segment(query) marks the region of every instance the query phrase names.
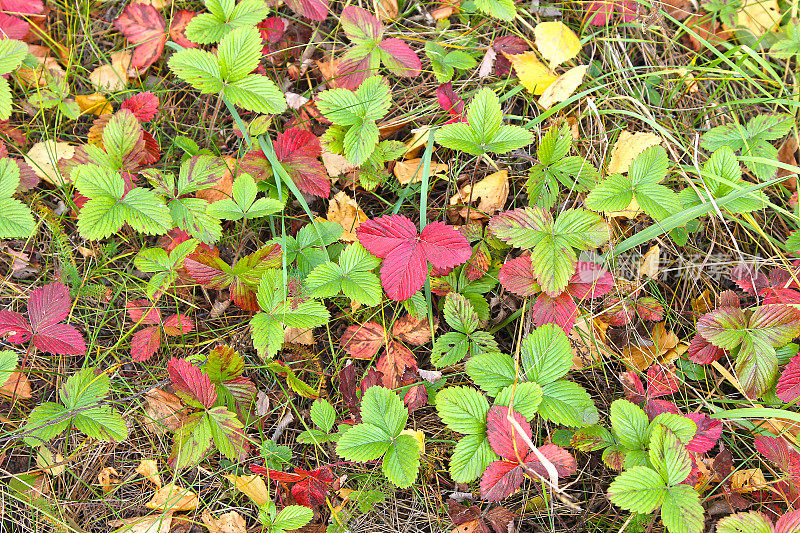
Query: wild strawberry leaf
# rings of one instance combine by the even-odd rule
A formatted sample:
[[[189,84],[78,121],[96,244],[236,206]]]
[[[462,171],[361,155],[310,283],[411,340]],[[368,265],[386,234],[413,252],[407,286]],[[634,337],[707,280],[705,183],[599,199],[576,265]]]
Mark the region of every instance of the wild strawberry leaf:
[[[183,400],[189,404],[199,408],[211,409],[217,398],[217,394],[213,385],[207,373],[187,360],[172,357],[167,364],[167,368],[169,376],[176,394]]]
[[[558,296],[567,286],[575,271],[576,261],[575,249],[586,250],[599,246],[609,239],[608,225],[596,214],[580,209],[573,209],[562,212],[555,221],[549,212],[540,207],[518,209],[494,215],[488,225],[493,234],[514,246],[532,250],[531,254],[532,268],[544,292],[553,297]]]
[[[343,348],[353,357],[360,359],[372,359],[387,342],[386,333],[383,327],[374,322],[367,322],[363,324],[357,324],[349,326],[342,335],[340,342]]]
[[[263,275],[258,287],[257,302],[261,311],[251,319],[251,334],[255,348],[263,358],[273,358],[282,345],[286,326],[306,329],[324,325],[330,318],[330,314],[326,307],[318,301],[299,296],[289,296],[282,272],[276,269],[268,269]]]
[[[472,250],[467,240],[455,229],[440,222],[429,223],[419,234],[410,219],[400,215],[387,215],[382,217],[364,222],[356,230],[359,241],[367,250],[384,260],[381,269],[381,282],[388,297],[398,301],[407,300],[422,287],[427,276],[429,262],[434,266],[440,268],[449,268],[464,263],[472,255]]]
[[[717,347],[727,350],[739,349],[736,358],[736,373],[746,392],[754,398],[763,394],[777,373],[778,363],[775,348],[785,345],[800,333],[800,311],[792,307],[784,305],[764,305],[757,308],[747,315],[744,310],[734,307],[723,307],[706,314],[697,323],[697,332]]]
[[[776,392],[777,396],[786,403],[792,402],[800,396],[800,355],[796,355],[789,362],[780,376],[777,383]]]
[[[11,333],[7,341],[17,345],[30,340],[36,348],[49,353],[69,355],[83,355],[86,350],[85,342],[80,332],[73,326],[61,323],[70,314],[71,302],[69,290],[63,283],[55,282],[38,288],[31,292],[27,306],[27,317],[23,314],[10,311],[0,311],[0,334]]]
[[[204,287],[219,290],[229,288],[232,300],[243,309],[250,311],[259,311],[255,295],[255,291],[263,274],[269,269],[276,268],[281,265],[281,246],[276,243],[270,243],[255,252],[242,258],[232,267],[220,258],[216,249],[209,251],[198,251],[188,256],[185,261],[185,267],[190,276]]]
[[[296,13],[300,15],[315,21],[323,21],[327,18],[329,11],[329,0],[287,0],[286,5]]]
[[[754,511],[742,512],[732,514],[721,519],[717,522],[716,529],[717,533],[778,533],[790,533],[790,529],[777,530],[773,525],[772,520],[762,513]],[[799,513],[796,511],[783,516],[796,515]]]
[[[572,297],[568,291],[564,291],[556,297],[552,297],[545,293],[541,293],[532,307],[533,319],[535,325],[539,327],[549,324],[554,324],[558,326],[567,334],[571,333],[577,316],[577,307]]]
[[[309,131],[298,128],[290,128],[279,134],[274,142],[274,147],[277,158],[299,189],[303,192],[325,198],[330,195],[330,180],[325,168],[318,159],[322,152],[319,139]],[[272,169],[262,151],[255,151],[247,154],[242,165],[243,169],[262,179],[272,177]]]
[[[219,451],[227,458],[238,462],[247,458],[247,450],[246,439],[243,428],[243,424],[239,421],[235,413],[231,412],[225,406],[217,406],[219,407],[209,408],[204,414],[208,418],[212,436],[214,443]]]
[[[145,91],[136,94],[124,100],[120,108],[128,110],[141,122],[148,122],[153,119],[157,115],[159,108],[159,101],[157,95],[149,91]],[[129,7],[142,4],[131,4]]]
[[[708,416],[702,413],[690,413],[685,416],[694,421],[697,428],[695,435],[692,439],[686,446],[687,451],[695,453],[707,453],[714,447],[721,436],[722,432],[722,422],[718,420],[709,418]]]
[[[794,447],[789,445],[783,437],[756,436],[754,442],[755,448],[763,457],[774,464],[783,472],[789,475],[791,481],[797,483],[800,479],[800,455]]]
[[[523,297],[530,296],[542,290],[536,279],[533,269],[533,265],[529,255],[525,255],[506,261],[501,268],[498,277],[500,284],[507,290]]]
[[[340,254],[338,262],[328,261],[317,266],[314,270],[310,272],[306,279],[311,294],[316,297],[332,297],[337,295],[341,292],[353,301],[368,306],[374,306],[380,303],[382,295],[381,285],[377,276],[372,272],[379,264],[378,260],[358,243],[354,243],[349,246]]]
[[[576,265],[576,270],[569,282],[567,290],[573,297],[579,300],[587,298],[595,298],[603,296],[611,291],[614,285],[614,280],[612,274],[602,266],[596,263],[590,262],[578,261]]]
[[[118,18],[114,21],[114,25],[135,47],[131,61],[131,67],[143,70],[150,66],[161,57],[167,38],[167,30],[165,18],[152,5],[140,3],[133,3],[126,6]]]
[[[350,39],[354,46],[346,51],[339,66],[339,75],[338,82],[341,87],[355,89],[379,68],[381,62],[394,74],[404,77],[415,77],[421,73],[421,62],[416,53],[403,41],[397,38],[383,39],[384,26],[374,15],[362,8],[350,5],[343,10],[341,16],[341,24],[346,36]]]
[[[502,112],[499,99],[492,89],[484,87],[473,98],[467,106],[467,123],[460,122],[444,125],[435,135],[436,141],[443,146],[478,156],[488,153],[505,153],[526,146],[532,142],[532,136],[528,131],[519,126],[506,125],[502,124]]]
[[[499,501],[509,496],[519,489],[522,483],[524,475],[524,466],[520,462],[514,461],[499,460],[491,462],[484,472],[480,484],[480,490],[481,498],[490,501]]]
[[[521,414],[505,406],[495,405],[489,409],[487,417],[487,437],[494,452],[504,459],[522,462],[530,451],[525,439],[506,417],[510,414],[519,425],[529,441],[532,435],[530,424]]]

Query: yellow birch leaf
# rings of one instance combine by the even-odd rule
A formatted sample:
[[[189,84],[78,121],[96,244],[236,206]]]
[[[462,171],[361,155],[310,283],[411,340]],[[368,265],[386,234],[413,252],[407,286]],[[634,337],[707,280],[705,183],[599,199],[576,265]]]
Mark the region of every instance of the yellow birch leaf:
[[[582,82],[585,74],[588,69],[588,65],[581,65],[573,68],[560,76],[550,85],[546,88],[539,99],[539,103],[544,109],[548,109],[558,102],[564,101],[572,95]]]
[[[505,54],[513,66],[514,70],[523,86],[531,93],[535,95],[541,95],[547,87],[553,83],[557,78],[544,64],[539,61],[534,52],[528,50],[528,52],[513,55]]]
[[[581,50],[580,40],[574,32],[560,21],[552,21],[538,24],[534,29],[535,43],[543,58],[549,61],[549,68],[552,69],[568,60],[575,58]]]

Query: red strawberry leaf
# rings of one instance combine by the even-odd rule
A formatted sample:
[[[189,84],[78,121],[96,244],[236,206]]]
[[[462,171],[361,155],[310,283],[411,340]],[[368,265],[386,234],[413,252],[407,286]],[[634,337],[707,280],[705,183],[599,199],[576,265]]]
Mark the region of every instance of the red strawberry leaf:
[[[209,377],[203,370],[186,360],[173,357],[169,361],[167,367],[170,379],[177,395],[186,402],[197,407],[209,409],[213,406],[217,396],[216,390]]]
[[[640,318],[644,320],[652,321],[656,322],[662,320],[664,312],[663,305],[653,298],[649,297],[643,297],[636,300],[636,311]]]
[[[575,458],[566,450],[558,446],[551,444],[546,444],[538,448],[539,452],[552,463],[560,477],[565,477],[576,472],[577,466]],[[526,474],[530,477],[530,471],[534,471],[544,478],[549,478],[549,474],[535,453],[532,450],[525,459]]]
[[[518,462],[512,461],[499,460],[490,463],[484,472],[480,484],[480,492],[481,498],[490,501],[499,501],[509,496],[519,489],[522,483],[524,472],[524,466]]]
[[[401,343],[392,339],[387,345],[384,354],[378,361],[376,365],[376,369],[383,374],[382,382],[385,387],[392,389],[399,387],[401,378],[407,369],[417,370],[417,362],[413,352]]]
[[[800,355],[795,355],[786,366],[777,383],[776,393],[780,399],[787,403],[794,401],[800,396]]]
[[[454,92],[451,81],[441,85],[437,89],[437,99],[441,108],[451,116],[450,120],[446,124],[457,122],[466,122],[466,117],[464,116],[465,102],[460,96]]]
[[[735,283],[744,291],[749,294],[754,295],[758,294],[761,290],[769,285],[769,279],[762,273],[757,273],[756,269],[751,265],[742,264],[733,268],[731,272],[731,280]]]
[[[277,158],[281,163],[301,191],[324,198],[328,197],[330,193],[330,179],[325,168],[317,158],[321,156],[322,151],[319,139],[309,131],[298,128],[291,128],[278,135],[274,145]]]
[[[118,18],[114,21],[114,25],[132,44],[136,45],[131,61],[131,67],[143,70],[150,66],[161,57],[167,38],[167,29],[165,19],[152,5],[137,3],[127,5]]]
[[[567,290],[555,297],[551,297],[545,293],[541,293],[537,298],[532,308],[534,324],[538,327],[548,324],[554,324],[559,326],[568,336],[572,331],[577,315],[577,307],[572,297]]]
[[[184,315],[180,314],[176,314],[169,317],[163,322],[162,326],[166,335],[171,336],[176,336],[188,333],[192,331],[194,327],[193,321]]]
[[[697,430],[693,438],[686,446],[687,451],[698,453],[706,453],[714,447],[721,436],[722,432],[722,425],[721,421],[713,419],[702,413],[691,413],[685,416],[696,423]]]
[[[487,417],[487,435],[490,445],[494,452],[504,459],[521,462],[528,454],[530,450],[525,440],[507,418],[509,407],[496,405],[490,408]],[[530,424],[523,415],[511,409],[512,416],[522,429],[529,440],[532,435]]]
[[[136,332],[131,339],[131,356],[134,361],[141,362],[149,360],[157,351],[161,344],[161,331],[159,326],[148,326]]]
[[[643,384],[637,373],[633,371],[627,371],[620,374],[619,378],[623,386],[625,398],[633,403],[640,404],[646,400],[646,392]]]
[[[286,31],[287,25],[283,18],[279,17],[269,17],[257,24],[259,30],[263,41],[272,44],[278,44]]]
[[[756,449],[762,456],[774,464],[782,471],[790,476],[790,480],[795,483],[800,482],[800,454],[781,437],[756,436],[754,443]]]
[[[47,353],[70,355],[83,355],[86,350],[85,342],[80,332],[73,326],[61,323],[69,314],[71,302],[68,288],[62,283],[56,282],[35,289],[29,296],[27,308],[28,317],[16,312],[0,311],[0,334],[12,333],[8,341],[17,344],[30,340],[35,347]]]
[[[160,309],[154,306],[149,300],[143,299],[138,299],[126,302],[126,309],[131,320],[135,323],[140,323],[154,325],[160,325],[162,321],[162,317]]]
[[[350,325],[343,334],[340,341],[342,346],[352,357],[360,359],[372,359],[387,342],[384,328],[375,322],[367,322],[360,325]]]
[[[647,372],[647,384],[648,382],[647,395],[650,399],[672,394],[678,391],[679,382],[673,371],[673,368],[656,364],[650,367]]]
[[[262,276],[269,268],[277,268],[281,266],[281,246],[276,243],[270,243],[253,253],[241,259],[232,267],[220,258],[217,249],[208,250],[198,250],[186,258],[184,265],[190,276],[197,282],[207,288],[219,290],[229,288],[232,300],[240,307],[248,311],[258,312],[260,309],[256,300],[255,291]]]
[[[153,93],[149,91],[145,91],[134,95],[124,100],[121,106],[122,109],[126,109],[132,112],[135,117],[141,122],[147,122],[153,119],[158,114],[159,102],[158,97]]]
[[[327,17],[329,12],[329,0],[286,0],[286,5],[297,14],[318,22],[324,21]]]
[[[407,43],[400,39],[396,38],[389,38],[383,40],[378,47],[387,54],[382,56],[383,65],[394,74],[401,77],[415,77],[420,75],[422,66],[419,57],[410,47]]]
[[[190,21],[198,14],[187,10],[180,10],[174,13],[169,29],[169,36],[172,41],[185,48],[196,48],[198,45],[186,37],[185,30]]]
[[[614,283],[612,274],[599,264],[589,262],[577,261],[576,270],[569,282],[567,289],[572,296],[577,299],[596,298],[605,295],[613,289]]]
[[[525,297],[533,295],[541,290],[533,270],[532,263],[530,256],[525,255],[509,260],[504,263],[501,268],[498,277],[500,284],[507,290],[521,296]]]
[[[29,33],[29,24],[25,21],[19,18],[11,16],[0,12],[0,37],[21,40]]]
[[[292,487],[291,492],[297,503],[312,509],[321,506],[325,503],[332,484],[337,478],[329,467],[322,467],[312,471],[295,468],[295,472],[303,476],[302,480],[298,482]]]
[[[688,359],[697,364],[709,364],[720,359],[725,354],[725,350],[716,346],[711,343],[701,335],[696,334],[690,342],[687,352]]]
[[[644,407],[645,412],[650,420],[652,420],[660,414],[665,413],[681,414],[677,406],[672,401],[661,399],[656,399],[648,398]]]
[[[388,296],[394,300],[401,301],[408,299],[422,287],[426,279],[428,262],[439,268],[450,268],[463,263],[471,257],[472,249],[465,237],[452,227],[440,222],[433,222],[424,227],[421,233],[417,233],[415,226],[408,218],[400,215],[388,215],[364,222],[356,230],[359,242],[369,251],[384,260],[381,269],[381,282]]]
[[[420,346],[430,341],[431,337],[430,323],[427,317],[418,317],[408,314],[394,321],[392,329],[392,335],[401,341]],[[438,326],[436,320],[434,320],[434,327]]]

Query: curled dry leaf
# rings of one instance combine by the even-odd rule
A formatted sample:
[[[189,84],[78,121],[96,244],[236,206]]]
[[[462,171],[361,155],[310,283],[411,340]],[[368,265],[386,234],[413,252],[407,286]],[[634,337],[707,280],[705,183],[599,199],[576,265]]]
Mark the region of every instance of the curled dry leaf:
[[[349,172],[356,170],[356,167],[343,156],[339,154],[335,154],[323,148],[321,156],[324,165],[330,177],[334,177],[341,176]]]
[[[145,504],[148,508],[174,512],[181,511],[186,511],[196,509],[199,504],[199,500],[196,494],[190,490],[179,486],[173,483],[170,483],[157,490],[150,501]]]
[[[170,393],[157,389],[153,389],[144,395],[146,403],[142,422],[145,428],[151,433],[158,435],[164,434],[167,430],[174,431],[179,427],[187,413],[187,411],[180,398]]]
[[[329,204],[327,215],[329,221],[338,223],[344,230],[341,236],[341,240],[347,242],[354,242],[356,239],[355,231],[363,221],[369,220],[367,216],[354,199],[350,198],[343,190],[334,195]]]
[[[608,173],[610,174],[627,172],[632,162],[646,149],[661,144],[662,140],[659,136],[652,133],[631,133],[624,129],[620,134],[617,141],[612,149],[610,161],[608,165]]]
[[[115,489],[115,488],[120,482],[120,476],[117,470],[113,467],[105,467],[97,475],[98,483],[104,492],[108,493]]]
[[[221,514],[218,518],[214,518],[208,509],[205,509],[202,514],[202,521],[207,527],[210,533],[246,533],[247,527],[244,518],[235,511]]]
[[[544,90],[538,102],[544,109],[548,109],[558,102],[564,101],[570,97],[581,84],[588,68],[587,64],[574,67],[558,77],[555,81]]]
[[[622,353],[623,361],[628,365],[640,371],[644,371],[657,361],[660,361],[665,364],[671,362],[667,359],[673,358],[677,358],[678,338],[672,330],[667,330],[663,322],[660,322],[655,324],[651,333],[651,339],[643,342],[648,343],[638,346],[631,346],[623,348]]]
[[[404,185],[412,182],[421,182],[423,166],[422,158],[416,158],[403,161],[396,161],[393,172],[398,181]],[[449,168],[448,164],[432,161],[430,165],[430,176],[440,175],[445,176]]]
[[[75,155],[75,147],[63,142],[59,142],[52,140],[46,140],[34,144],[25,156],[26,163],[31,166],[38,177],[50,184],[59,187],[71,181],[58,170],[58,165],[61,160],[70,159]]]
[[[66,73],[57,59],[49,48],[36,45],[29,45],[29,51],[32,57],[36,60],[37,64],[34,68],[29,67],[24,64],[19,67],[16,72],[18,78],[23,86],[28,87],[37,87],[46,88],[53,80],[57,83],[66,79]]]
[[[155,489],[158,490],[162,488],[162,482],[156,461],[151,459],[142,459],[136,470],[136,471],[154,485]]]
[[[122,533],[169,533],[171,528],[172,518],[172,512],[142,517],[136,517],[109,521],[108,525],[113,528],[118,528],[115,532]]]
[[[64,460],[63,456],[57,452],[54,457],[52,452],[48,447],[43,445],[37,450],[36,463],[37,467],[45,472],[54,476],[59,476],[64,473],[65,469]]]
[[[460,191],[450,198],[450,205],[465,204],[459,211],[460,216],[475,220],[488,218],[503,208],[508,197],[509,191],[508,172],[504,170],[493,173],[474,185],[466,184]],[[479,199],[478,207],[470,207],[471,203]]]
[[[28,399],[32,398],[32,390],[29,379],[22,373],[15,371],[10,374],[8,378],[2,386],[0,386],[0,395],[5,396],[10,398],[14,397],[17,399]]]
[[[591,316],[583,315],[576,318],[575,324],[569,336],[572,352],[572,369],[579,370],[600,362],[604,356],[611,357],[615,354],[608,346],[606,332],[609,325],[597,318],[592,319]]]
[[[298,328],[288,326],[284,332],[284,343],[290,343],[308,345],[313,345],[315,342],[313,334],[313,328]]]
[[[375,11],[381,21],[390,21],[396,19],[399,14],[399,10],[397,0],[374,0],[375,7]]]
[[[128,82],[128,74],[131,64],[132,54],[129,52],[121,51],[110,54],[112,62],[108,64],[101,65],[92,71],[89,76],[89,80],[95,89],[113,92],[124,90]]]
[[[76,95],[75,99],[82,113],[87,113],[99,116],[113,113],[113,107],[101,93],[96,92],[88,95]]]
[[[240,491],[246,495],[257,505],[262,505],[270,501],[270,494],[263,477],[259,475],[254,474],[252,475],[225,475],[224,477],[229,481]]]
[[[660,271],[660,246],[654,244],[644,255],[640,261],[639,272],[639,277],[649,277],[655,279],[657,278]]]
[[[767,489],[769,485],[766,481],[763,472],[759,467],[754,469],[743,469],[734,471],[731,475],[731,489],[738,492],[752,492]]]

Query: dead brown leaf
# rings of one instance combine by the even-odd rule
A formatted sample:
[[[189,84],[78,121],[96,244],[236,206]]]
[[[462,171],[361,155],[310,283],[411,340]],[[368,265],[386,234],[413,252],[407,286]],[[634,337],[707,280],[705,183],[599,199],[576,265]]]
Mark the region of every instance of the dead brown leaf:
[[[111,54],[111,63],[101,65],[93,70],[89,76],[89,80],[94,87],[98,90],[104,90],[112,92],[117,92],[125,89],[128,82],[128,72],[130,68],[132,53],[127,51],[120,51]]]
[[[640,261],[639,270],[639,277],[649,277],[657,280],[660,270],[660,245],[653,245],[644,255]]]
[[[355,231],[363,221],[369,220],[367,216],[354,199],[350,198],[344,191],[339,191],[330,201],[327,213],[327,220],[340,224],[344,230],[341,236],[341,240],[347,242],[354,242],[356,239]]]
[[[397,0],[374,0],[374,11],[382,21],[390,21],[395,19],[399,16],[399,12]]]
[[[580,65],[572,68],[560,76],[551,84],[546,87],[539,99],[538,102],[544,109],[548,109],[558,102],[564,101],[570,97],[581,84],[588,68],[588,65]]]
[[[146,478],[149,482],[153,484],[156,490],[162,489],[162,482],[156,460],[149,459],[143,459],[137,467],[136,472]]]
[[[572,349],[572,369],[579,370],[591,366],[601,361],[604,355],[610,357],[614,353],[608,346],[606,331],[609,325],[597,318],[592,319],[588,314],[577,317],[572,331],[569,336]]]
[[[726,29],[708,13],[690,15],[685,22],[686,26],[701,39],[706,41],[713,46],[718,47],[722,45],[727,41],[732,38],[733,32]],[[685,43],[697,52],[701,52],[707,47],[694,36],[690,33],[686,33],[682,37]]]
[[[167,430],[174,431],[179,427],[187,413],[186,409],[181,401],[177,396],[159,389],[153,389],[144,395],[146,403],[144,408],[143,425],[149,432],[158,435],[164,434]]]
[[[791,134],[781,146],[778,152],[778,158],[779,162],[789,165],[798,166],[800,163],[798,163],[798,145],[797,138]],[[791,176],[781,183],[788,189],[793,192],[797,190],[797,180],[793,172],[782,168],[778,168],[777,177],[784,178]]]
[[[650,339],[643,339],[643,344],[639,346],[631,346],[623,348],[622,353],[623,361],[628,365],[640,371],[644,371],[658,360],[666,363],[673,349],[677,355],[678,338],[673,331],[667,330],[664,321],[654,324]]]
[[[210,187],[197,192],[195,197],[205,200],[211,204],[220,200],[230,198],[232,193],[233,178],[233,174],[236,170],[237,166],[237,161],[233,156],[222,156],[226,167],[221,177]]]
[[[348,160],[343,156],[339,154],[335,154],[323,148],[321,157],[324,165],[330,177],[337,177],[352,171],[357,168]]]
[[[214,518],[207,508],[202,512],[202,521],[207,527],[210,533],[246,533],[247,527],[244,518],[235,511],[222,514],[218,518]]]
[[[113,528],[118,528],[114,533],[170,533],[172,521],[172,512],[159,515],[154,515],[142,517],[136,517],[109,521],[108,525]]]
[[[412,182],[421,182],[423,166],[422,158],[415,158],[402,161],[396,161],[393,172],[398,181],[404,185]],[[430,166],[430,176],[440,175],[445,176],[449,168],[448,164],[431,161]]]
[[[313,328],[304,328],[286,327],[284,334],[284,343],[291,343],[307,345],[313,345],[315,341],[313,334]]]
[[[98,483],[104,492],[108,493],[115,489],[115,488],[120,482],[120,475],[114,467],[104,467],[97,476]]]
[[[467,184],[460,191],[450,198],[450,205],[467,204],[459,210],[460,216],[476,220],[489,217],[503,208],[508,197],[509,191],[508,172],[504,170],[493,173],[474,185]],[[480,199],[477,207],[469,207],[470,203]]]
[[[25,159],[26,163],[31,166],[38,177],[50,184],[59,187],[71,182],[58,169],[58,163],[64,159],[69,159],[73,157],[75,152],[75,147],[63,142],[58,142],[54,140],[45,140],[34,144],[26,154]]]
[[[754,469],[744,469],[734,471],[731,475],[731,487],[734,491],[743,492],[754,492],[754,491],[766,489],[768,486],[763,473],[759,467]]]
[[[5,396],[10,398],[14,396],[18,399],[30,399],[32,396],[32,389],[29,381],[26,375],[20,372],[12,372],[6,381],[0,388],[0,395]]]
[[[93,93],[88,95],[76,95],[75,100],[83,113],[89,113],[100,116],[113,113],[113,107],[101,93]]]
[[[150,501],[145,504],[148,508],[174,512],[179,511],[186,511],[196,509],[199,504],[199,500],[196,494],[190,490],[179,486],[173,483],[170,483],[157,490]]]

